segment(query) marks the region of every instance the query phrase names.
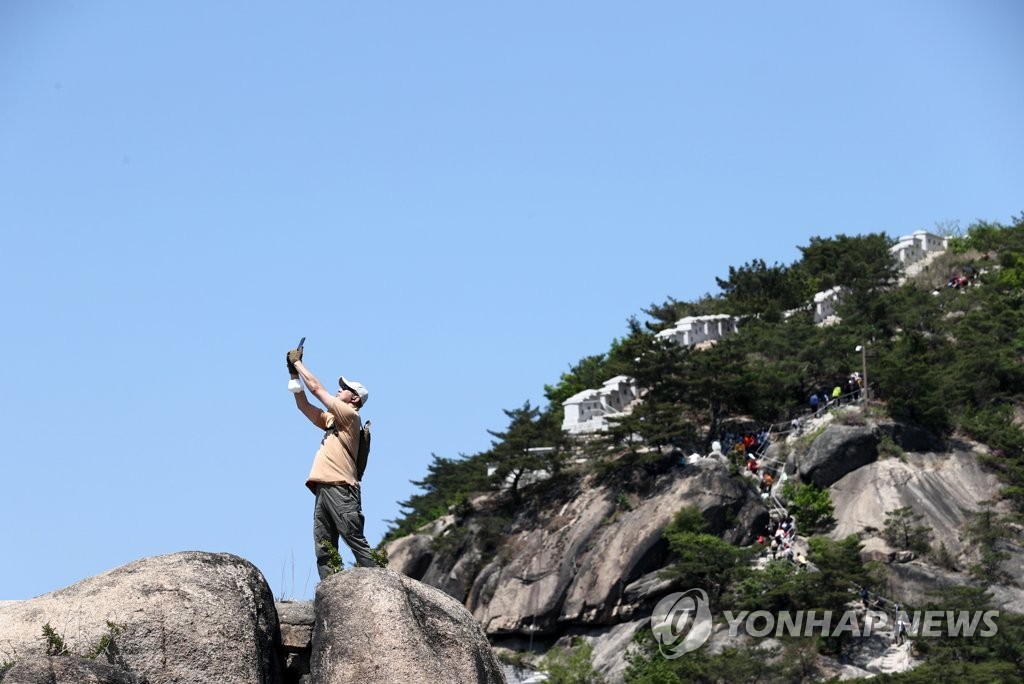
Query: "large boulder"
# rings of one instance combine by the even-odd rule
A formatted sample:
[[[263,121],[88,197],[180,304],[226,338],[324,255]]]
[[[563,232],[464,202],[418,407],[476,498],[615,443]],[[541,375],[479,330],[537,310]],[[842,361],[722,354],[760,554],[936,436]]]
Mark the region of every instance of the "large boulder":
[[[13,660],[46,655],[47,641],[42,636],[43,625],[50,624],[72,654],[89,655],[106,636],[111,641],[101,658],[152,683],[203,684],[214,681],[224,684],[272,684],[278,680],[278,667],[275,646],[277,618],[271,591],[259,570],[245,559],[225,553],[183,552],[139,560],[34,599],[0,606],[0,659]]]
[[[830,487],[830,497],[835,509],[836,526],[831,533],[832,538],[840,539],[848,535],[883,530],[887,513],[903,507],[910,507],[914,513],[923,516],[920,524],[931,530],[933,547],[944,544],[948,552],[956,557],[964,551],[963,528],[968,512],[977,510],[980,502],[990,499],[1001,487],[997,476],[983,467],[976,456],[968,451],[957,451],[949,454],[909,453],[902,458],[885,458],[847,474]]]
[[[886,436],[902,449],[909,452],[935,452],[943,450],[945,446],[942,439],[938,435],[923,427],[907,422],[896,422],[888,421],[875,424],[875,432],[880,436]]]
[[[505,682],[503,673],[481,628],[462,604],[440,590],[386,569],[356,568],[330,576],[318,585],[315,598],[315,620],[310,675],[317,684],[338,684],[352,682],[450,682],[454,684]]]
[[[876,460],[878,456],[878,439],[871,427],[857,426],[831,425],[812,442],[807,452],[799,460],[798,470],[801,482],[810,482],[822,488],[828,487],[849,473]]]
[[[434,558],[433,543],[434,537],[427,534],[412,534],[395,540],[387,545],[388,567],[398,572],[414,579],[421,580],[430,568]]]
[[[0,681],[4,684],[146,684],[146,680],[115,666],[76,656],[30,656],[18,661],[10,670],[0,675]]]

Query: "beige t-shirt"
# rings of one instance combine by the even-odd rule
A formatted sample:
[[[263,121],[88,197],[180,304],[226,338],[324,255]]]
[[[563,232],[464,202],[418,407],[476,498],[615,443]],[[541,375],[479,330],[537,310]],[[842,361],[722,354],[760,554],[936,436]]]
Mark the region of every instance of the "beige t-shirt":
[[[328,410],[321,413],[316,425],[327,431],[315,456],[306,485],[315,494],[317,484],[349,484],[355,486],[359,485],[356,473],[356,461],[361,423],[359,413],[350,405],[333,396],[328,405]]]

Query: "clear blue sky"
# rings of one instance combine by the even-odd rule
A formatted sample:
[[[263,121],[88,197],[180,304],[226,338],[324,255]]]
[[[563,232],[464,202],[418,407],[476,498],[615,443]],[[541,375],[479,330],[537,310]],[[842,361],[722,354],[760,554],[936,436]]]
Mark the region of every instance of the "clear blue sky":
[[[1017,2],[515,2],[136,2],[5,0],[0,4],[0,295],[2,303],[0,422],[0,599],[27,599],[144,556],[190,549],[234,552],[257,564],[279,597],[312,595],[311,496],[303,484],[319,439],[287,393],[283,354],[305,334],[308,366],[327,381],[342,372],[368,385],[376,442],[363,497],[369,541],[377,543],[435,454],[451,457],[483,451],[506,421],[501,409],[544,402],[543,388],[584,355],[604,352],[643,306],[717,291],[714,278],[754,258],[789,264],[811,237],[883,231],[895,236],[949,221],[1003,220],[1024,210],[1024,4]]]

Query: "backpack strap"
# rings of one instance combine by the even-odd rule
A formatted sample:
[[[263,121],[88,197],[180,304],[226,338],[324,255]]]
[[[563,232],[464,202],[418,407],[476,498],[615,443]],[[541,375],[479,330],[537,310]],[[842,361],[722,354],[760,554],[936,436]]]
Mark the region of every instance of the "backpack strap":
[[[367,466],[371,442],[371,422],[367,421],[362,426],[359,432],[359,436],[356,463],[356,472],[358,480],[361,482]]]

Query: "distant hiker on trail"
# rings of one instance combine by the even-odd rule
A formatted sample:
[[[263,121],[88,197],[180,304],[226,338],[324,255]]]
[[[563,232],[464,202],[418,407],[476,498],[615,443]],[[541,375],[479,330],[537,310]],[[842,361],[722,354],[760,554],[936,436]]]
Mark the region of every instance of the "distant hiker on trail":
[[[330,548],[337,548],[339,536],[344,540],[361,566],[377,567],[364,534],[364,518],[361,508],[361,495],[357,469],[357,459],[361,421],[358,410],[367,402],[368,392],[363,384],[340,377],[338,393],[331,395],[302,363],[302,348],[288,351],[287,364],[291,379],[301,377],[305,386],[328,410],[322,410],[310,404],[301,386],[295,395],[296,406],[310,421],[325,432],[316,453],[306,485],[315,495],[313,532],[318,571],[321,581],[332,573]]]
[[[906,641],[907,635],[907,620],[905,614],[898,614],[896,620],[893,637],[893,640],[896,645],[901,646]]]

